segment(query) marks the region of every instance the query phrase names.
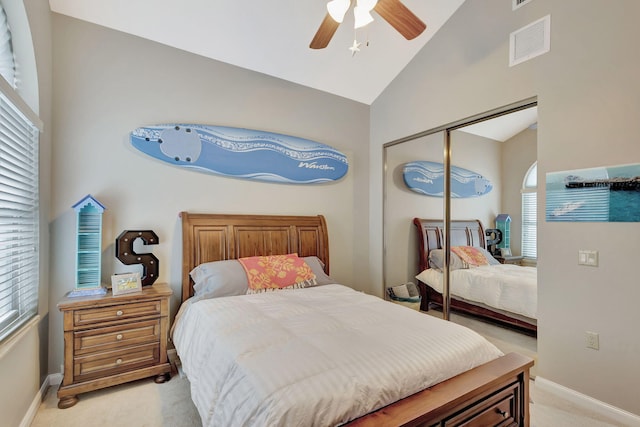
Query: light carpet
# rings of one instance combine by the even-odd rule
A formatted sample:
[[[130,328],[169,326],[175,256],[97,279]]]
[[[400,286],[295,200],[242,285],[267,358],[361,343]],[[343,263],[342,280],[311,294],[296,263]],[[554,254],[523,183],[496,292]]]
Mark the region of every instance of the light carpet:
[[[163,384],[156,384],[151,378],[80,395],[78,403],[73,407],[62,410],[57,408],[56,387],[50,387],[30,427],[201,427],[201,421],[197,411],[191,400],[188,380],[175,374],[170,381]],[[626,427],[620,424],[584,409],[537,389],[533,380],[530,387],[531,401],[531,427]],[[452,320],[465,325],[479,332],[504,352],[516,351],[537,359],[537,339],[468,317],[452,314]],[[430,315],[441,316],[439,312],[429,311]],[[534,367],[532,377],[536,376]]]
[[[80,395],[80,400],[75,406],[63,410],[57,408],[56,387],[50,387],[30,427],[201,427],[201,420],[190,398],[189,383],[187,379],[176,375],[170,381],[163,384],[157,384],[151,379],[141,380],[130,383]],[[589,413],[555,397],[536,390],[535,381],[531,381],[531,427],[621,427],[622,425]]]
[[[163,427],[202,426],[198,412],[191,400],[188,380],[175,375],[171,380],[162,384],[156,384],[152,378],[140,380],[129,383],[79,395],[79,402],[71,408],[61,409],[57,408],[57,387],[50,387],[31,425],[33,427]]]

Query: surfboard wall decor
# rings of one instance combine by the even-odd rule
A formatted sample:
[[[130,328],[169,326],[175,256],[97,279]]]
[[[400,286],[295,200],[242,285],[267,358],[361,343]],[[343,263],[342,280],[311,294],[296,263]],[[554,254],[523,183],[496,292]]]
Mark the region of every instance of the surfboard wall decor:
[[[341,179],[348,172],[348,161],[344,154],[327,145],[302,138],[262,131],[230,127],[201,125],[197,124],[164,124],[137,128],[130,135],[130,142],[134,148],[152,157],[170,164],[203,172],[238,178],[269,182],[300,184],[324,183]]]
[[[403,167],[403,179],[406,185],[410,190],[424,195],[436,197],[442,197],[444,192],[444,164],[430,161],[414,161],[405,164]],[[493,186],[488,179],[477,173],[460,167],[451,166],[451,176],[450,185],[452,198],[468,198],[481,196],[488,193],[492,190]]]

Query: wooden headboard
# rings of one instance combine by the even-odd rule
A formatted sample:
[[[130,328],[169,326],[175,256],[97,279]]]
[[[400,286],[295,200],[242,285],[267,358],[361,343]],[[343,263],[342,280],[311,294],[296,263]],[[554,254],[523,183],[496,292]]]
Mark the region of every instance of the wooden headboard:
[[[241,215],[229,214],[209,214],[181,212],[182,230],[182,302],[193,295],[193,283],[189,274],[191,270],[200,264],[207,262],[234,259],[245,257],[264,255],[277,255],[296,253],[301,257],[316,256],[325,264],[325,272],[329,275],[329,257],[328,234],[325,220],[322,215],[310,216]]]
[[[413,222],[416,227],[418,232],[419,252],[419,272],[429,268],[428,261],[429,251],[436,249],[441,249],[444,243],[444,220],[414,218]],[[450,220],[450,246],[474,246],[486,248],[485,231],[480,220]]]

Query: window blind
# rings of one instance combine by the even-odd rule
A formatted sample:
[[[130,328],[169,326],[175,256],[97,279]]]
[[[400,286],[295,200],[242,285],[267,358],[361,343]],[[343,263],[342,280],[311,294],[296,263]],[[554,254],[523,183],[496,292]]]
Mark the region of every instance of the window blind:
[[[4,93],[0,93],[0,340],[5,338],[37,313],[39,274],[39,224],[38,148],[39,130],[15,105]]]
[[[524,257],[536,259],[537,257],[537,193],[534,189],[533,191],[524,192],[522,196],[522,245],[521,252]]]
[[[522,193],[522,221],[521,252],[523,257],[531,259],[537,259],[537,162],[534,163],[527,172],[524,179]]]

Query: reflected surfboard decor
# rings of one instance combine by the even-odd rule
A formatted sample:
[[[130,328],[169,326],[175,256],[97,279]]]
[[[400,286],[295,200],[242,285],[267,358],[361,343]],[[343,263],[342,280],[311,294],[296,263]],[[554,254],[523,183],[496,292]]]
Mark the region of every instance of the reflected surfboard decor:
[[[298,184],[312,184],[336,181],[344,177],[348,170],[348,161],[343,153],[325,144],[301,138],[275,133],[240,128],[194,124],[163,124],[137,128],[130,133],[130,142],[133,147],[151,157],[176,166],[213,174],[237,178],[267,182]]]
[[[444,189],[444,164],[430,161],[413,161],[403,165],[403,179],[408,189],[417,193],[434,197],[443,197]],[[493,186],[490,181],[478,173],[459,167],[451,166],[451,176],[450,185],[452,198],[463,198],[478,197],[488,193],[492,190]]]

